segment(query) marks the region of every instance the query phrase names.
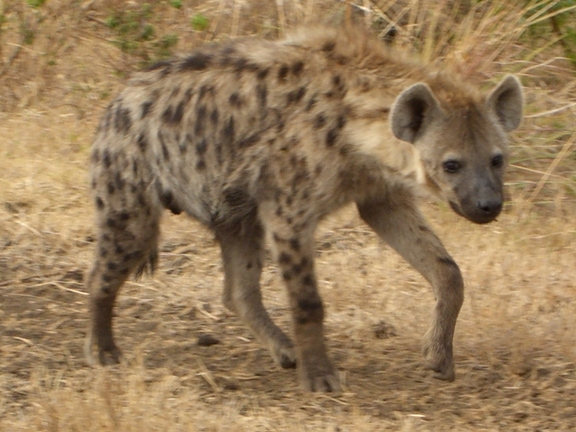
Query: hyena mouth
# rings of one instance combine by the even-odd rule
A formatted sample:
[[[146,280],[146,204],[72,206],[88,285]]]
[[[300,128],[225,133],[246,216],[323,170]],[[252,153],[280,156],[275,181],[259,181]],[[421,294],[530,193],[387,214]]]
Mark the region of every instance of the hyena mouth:
[[[464,211],[455,201],[449,200],[449,204],[455,213],[474,223],[479,224],[486,224],[495,221],[501,210],[494,211],[489,213],[485,212],[480,212],[478,211],[469,213]]]
[[[461,216],[466,218],[466,217],[461,210],[458,204],[451,200],[449,200],[449,203],[454,212]]]

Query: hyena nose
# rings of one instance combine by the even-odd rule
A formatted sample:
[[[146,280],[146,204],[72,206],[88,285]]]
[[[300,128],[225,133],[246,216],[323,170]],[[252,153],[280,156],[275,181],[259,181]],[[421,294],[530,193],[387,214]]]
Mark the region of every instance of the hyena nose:
[[[491,200],[479,200],[477,203],[477,207],[481,212],[487,216],[497,216],[500,212],[502,208],[502,200],[493,199]]]

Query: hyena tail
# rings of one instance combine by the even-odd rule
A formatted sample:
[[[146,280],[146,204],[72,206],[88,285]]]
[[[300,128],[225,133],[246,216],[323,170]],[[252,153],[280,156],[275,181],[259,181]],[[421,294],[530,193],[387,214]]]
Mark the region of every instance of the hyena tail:
[[[157,267],[158,263],[158,249],[157,244],[155,244],[150,250],[147,257],[139,266],[136,270],[134,274],[134,279],[137,280],[145,273],[149,275],[153,275]]]

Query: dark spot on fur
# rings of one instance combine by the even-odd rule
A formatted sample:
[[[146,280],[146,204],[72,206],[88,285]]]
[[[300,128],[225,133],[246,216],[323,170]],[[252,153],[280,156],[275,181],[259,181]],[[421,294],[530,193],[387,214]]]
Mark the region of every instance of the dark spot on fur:
[[[189,56],[181,63],[180,68],[181,71],[194,71],[203,70],[207,68],[210,64],[211,60],[211,56],[205,53],[199,52]]]
[[[211,113],[210,118],[213,125],[217,125],[219,117],[219,113],[218,109],[214,108]]]
[[[167,161],[170,159],[170,155],[163,135],[161,130],[159,130],[158,133],[158,138],[160,142],[162,150],[164,160]]]
[[[265,83],[258,83],[256,87],[257,98],[258,98],[261,107],[265,107],[267,103],[267,98],[268,92],[267,87]]]
[[[121,172],[116,172],[115,177],[115,181],[116,187],[118,190],[122,190],[123,189],[125,185],[125,181],[122,177],[120,173]]]
[[[295,62],[292,66],[291,70],[294,75],[297,76],[301,73],[304,67],[304,63],[301,61]]]
[[[339,116],[337,119],[336,128],[339,129],[343,129],[346,124],[347,121],[345,116],[343,115],[339,115]]]
[[[114,279],[114,277],[106,273],[102,276],[102,280],[106,283],[109,283],[113,281]],[[102,287],[102,291],[106,294],[110,294],[110,287],[106,286],[104,287]]]
[[[110,168],[112,162],[111,161],[111,157],[109,152],[106,148],[103,153],[103,160],[105,168]]]
[[[305,286],[310,287],[314,287],[316,284],[314,278],[311,274],[306,274],[308,275],[303,276],[302,280],[302,284]]]
[[[185,107],[185,105],[184,101],[181,101],[178,105],[176,109],[172,118],[172,123],[176,123],[175,124],[179,123],[182,119]]]
[[[223,164],[223,153],[222,146],[219,142],[216,146],[216,153],[217,161],[220,166]]]
[[[196,169],[200,171],[207,169],[206,168],[206,164],[204,160],[205,159],[199,159],[196,164]]]
[[[320,299],[312,298],[314,299],[299,299],[297,303],[299,308],[305,311],[311,311],[316,310],[322,308],[322,303]]]
[[[234,117],[231,116],[225,126],[223,130],[223,137],[226,141],[231,142],[233,142],[235,137],[235,130]]]
[[[162,120],[167,123],[173,125],[179,124],[183,116],[184,106],[183,102],[180,102],[176,108],[171,107],[173,106],[168,106],[165,110],[162,115]]]
[[[339,152],[340,156],[345,157],[351,154],[353,150],[353,146],[349,144],[347,144],[340,147]]]
[[[282,273],[282,278],[286,281],[290,281],[293,277],[292,273],[291,272],[287,270]]]
[[[302,298],[298,299],[297,304],[297,309],[295,312],[295,316],[297,323],[302,325],[313,322],[322,322],[323,318],[323,306],[321,300],[317,296],[310,298]]]
[[[147,139],[144,133],[140,133],[139,137],[138,135],[137,143],[141,151],[144,152],[146,149],[148,145]]]
[[[200,105],[197,109],[195,122],[195,126],[194,130],[197,137],[198,136],[202,134],[204,130],[204,126],[205,120],[207,113],[207,109],[205,105]]]
[[[119,220],[124,221],[126,221],[130,219],[130,214],[126,211],[121,211],[118,216]]]
[[[107,189],[108,193],[109,194],[111,195],[115,193],[115,187],[113,183],[111,182],[110,181],[107,185]]]
[[[206,94],[214,92],[213,91],[213,87],[205,84],[200,87],[198,95],[198,101],[200,101]]]
[[[334,75],[332,78],[332,82],[335,87],[338,87],[342,85],[342,80],[340,75]]]
[[[164,111],[162,115],[162,120],[167,123],[170,123],[173,115],[172,110],[172,106],[168,106]]]
[[[290,104],[299,102],[304,96],[307,90],[306,87],[301,87],[296,90],[289,92],[287,96],[287,104],[290,105]]]
[[[117,269],[118,265],[114,262],[107,262],[107,266],[106,264],[107,269],[113,271]]]
[[[135,159],[133,159],[132,162],[132,168],[133,174],[136,176],[138,174],[139,168],[138,161]],[[135,186],[135,185],[131,185],[134,192]]]
[[[107,226],[111,228],[115,228],[117,225],[116,220],[112,218],[107,218],[106,223]]]
[[[252,262],[248,262],[246,266],[246,269],[249,270],[253,268],[253,264]]]
[[[137,195],[137,200],[138,204],[142,207],[145,207],[146,205],[146,201],[143,193],[140,190]]]
[[[309,262],[308,258],[305,257],[304,256],[300,262],[300,263],[294,265],[292,269],[292,271],[296,276],[300,275],[303,270],[307,267],[308,267]]]
[[[187,153],[189,144],[191,143],[193,139],[191,134],[187,133],[183,140],[180,141],[178,145],[181,156]]]
[[[320,113],[315,117],[313,126],[315,129],[319,129],[323,127],[326,123],[326,119],[324,115],[325,114]]]
[[[207,141],[206,139],[202,139],[196,146],[196,152],[198,156],[202,156],[206,153],[207,147]]]
[[[104,207],[105,206],[103,201],[100,197],[96,197],[95,201],[96,203],[97,208],[100,210],[102,210]]]
[[[115,253],[118,254],[123,254],[125,250],[121,245],[117,244],[115,247]]]
[[[169,99],[171,100],[175,99],[178,95],[180,91],[180,86],[177,86],[173,88],[170,94]]]
[[[256,76],[258,80],[261,80],[265,79],[269,72],[269,69],[262,69],[258,71]]]
[[[188,104],[192,98],[193,90],[192,88],[188,88],[185,93],[183,98],[182,101],[184,104]]]
[[[100,257],[104,258],[105,257],[108,255],[108,251],[104,248],[100,248],[99,253]]]
[[[241,57],[236,59],[235,58],[233,65],[236,72],[239,73],[246,71],[258,71],[259,69],[258,65],[255,64],[247,60],[246,58]]]
[[[423,225],[419,225],[418,228],[419,230],[423,232],[427,232],[431,230],[427,227]]]
[[[260,134],[254,134],[243,139],[238,142],[238,147],[241,148],[246,148],[251,146],[259,142],[260,138]]]
[[[281,81],[285,81],[287,75],[289,71],[289,67],[287,65],[283,65],[279,68],[278,75],[278,80]]]
[[[288,254],[284,252],[283,252],[279,254],[278,261],[280,264],[284,264],[286,265],[291,264],[292,260],[291,256]]]
[[[129,110],[118,105],[115,116],[115,120],[114,122],[116,130],[120,133],[126,134],[131,128],[132,122]]]
[[[327,41],[322,47],[322,51],[327,52],[333,51],[335,47],[335,42],[331,41]]]
[[[230,105],[236,108],[238,108],[242,106],[243,105],[243,101],[238,92],[234,92],[230,95],[229,100]]]
[[[293,250],[297,252],[300,250],[301,246],[299,240],[296,238],[292,238],[289,242],[290,246]]]
[[[312,109],[316,104],[317,102],[317,98],[315,94],[308,102],[306,106],[305,111],[308,112],[312,110]]]
[[[338,136],[338,132],[337,128],[331,128],[326,135],[326,139],[325,142],[328,147],[332,147],[335,143]]]

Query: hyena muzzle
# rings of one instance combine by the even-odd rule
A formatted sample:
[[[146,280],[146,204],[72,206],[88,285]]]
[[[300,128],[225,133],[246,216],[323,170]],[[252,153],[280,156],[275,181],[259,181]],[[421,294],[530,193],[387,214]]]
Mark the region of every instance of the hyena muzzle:
[[[193,216],[217,233],[224,264],[224,304],[245,322],[283,368],[298,366],[301,385],[311,391],[339,391],[340,382],[327,355],[323,331],[324,310],[314,270],[314,231],[321,218],[348,203],[355,203],[363,220],[430,282],[436,297],[434,316],[423,346],[427,365],[439,379],[454,380],[452,341],[456,322],[464,298],[461,272],[417,208],[418,189],[430,190],[449,203],[457,213],[478,224],[493,221],[502,210],[504,169],[507,162],[507,134],[520,124],[523,101],[519,80],[509,75],[486,95],[448,71],[435,70],[403,56],[357,29],[344,30],[323,27],[301,31],[282,41],[247,39],[206,46],[185,57],[161,62],[136,75],[107,109],[99,125],[91,157],[91,183],[97,214],[96,256],[87,280],[91,319],[84,351],[90,364],[118,362],[120,352],[113,339],[112,316],[116,293],[130,274],[155,269],[161,215],[165,209]],[[269,243],[287,289],[293,320],[293,340],[272,322],[262,303],[259,283],[265,238]]]

